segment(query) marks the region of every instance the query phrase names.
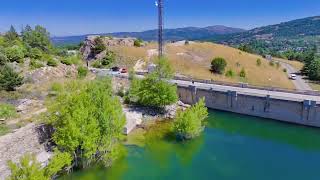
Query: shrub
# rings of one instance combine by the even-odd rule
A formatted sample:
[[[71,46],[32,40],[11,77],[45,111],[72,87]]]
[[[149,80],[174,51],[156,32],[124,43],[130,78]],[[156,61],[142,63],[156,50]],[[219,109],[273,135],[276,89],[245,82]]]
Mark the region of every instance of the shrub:
[[[23,77],[22,77],[12,69],[9,65],[6,65],[0,69],[0,89],[6,90],[9,91],[14,91],[16,87],[18,87],[22,85],[23,83]]]
[[[75,81],[67,84],[64,91],[60,92],[56,99],[52,102],[48,108],[49,117],[48,121],[56,130],[53,135],[53,139],[59,149],[66,153],[73,155],[74,163],[77,167],[84,168],[96,163],[103,163],[107,166],[110,165],[119,151],[119,147],[118,145],[125,123],[125,117],[122,111],[122,107],[119,99],[113,96],[111,81],[110,79],[102,79],[89,82]]]
[[[107,50],[106,55],[101,61],[101,64],[102,66],[107,67],[112,64],[115,60],[116,56],[114,52],[110,51],[108,51]]]
[[[136,39],[134,42],[134,46],[137,47],[141,47],[143,44],[143,40],[139,39]]]
[[[16,110],[14,106],[13,105],[0,103],[0,119],[4,119],[11,118],[16,116]]]
[[[284,67],[283,72],[285,72],[286,74],[287,70],[286,67],[285,69]]]
[[[44,67],[44,64],[43,63],[38,61],[39,60],[32,59],[31,58],[30,63],[29,65],[31,69],[36,69]]]
[[[276,62],[276,66],[278,70],[280,67],[280,63],[278,62]]]
[[[5,65],[8,61],[8,60],[7,56],[3,53],[0,52],[0,66],[3,65]]]
[[[38,60],[42,59],[43,54],[41,50],[37,48],[32,48],[30,51],[29,56],[30,58]]]
[[[240,77],[245,78],[246,76],[246,72],[244,68],[242,68],[239,74]]]
[[[261,66],[261,62],[262,64],[260,57],[259,60],[258,58],[256,62],[257,66]]]
[[[225,75],[227,77],[231,77],[231,78],[235,76],[235,74],[231,69],[227,71]]]
[[[5,49],[5,53],[7,57],[10,60],[8,61],[21,63],[23,62],[24,54],[23,49],[21,47],[17,46],[13,46]]]
[[[213,59],[211,63],[211,71],[215,73],[222,74],[223,74],[224,71],[226,66],[227,66],[227,63],[225,59],[220,57]]]
[[[274,66],[274,61],[270,61],[269,64],[270,66]]]
[[[78,73],[78,77],[81,78],[82,78],[86,77],[88,73],[88,69],[86,67],[80,66],[77,68]]]
[[[96,37],[98,38],[95,38],[94,42],[94,46],[92,50],[94,55],[100,54],[102,52],[106,50],[106,47],[101,37]]]
[[[208,115],[208,111],[206,107],[205,106],[205,99],[203,98],[196,104],[190,108],[185,111],[178,111],[174,122],[173,129],[178,139],[181,140],[191,139],[196,137],[199,136],[204,129],[204,121],[207,117]]]
[[[56,67],[58,64],[58,62],[51,57],[47,59],[47,65],[49,66]]]
[[[65,57],[67,58],[62,58],[61,63],[65,64],[66,65],[72,65],[72,62],[70,57]]]
[[[71,154],[63,153],[56,151],[54,155],[50,160],[48,165],[47,166],[43,168],[34,155],[27,154],[20,158],[20,163],[16,164],[11,161],[8,162],[8,165],[11,171],[11,175],[9,176],[8,180],[19,180],[17,179],[26,180],[48,180],[53,179],[54,176],[65,167],[70,166],[71,164],[72,159],[70,155]]]
[[[103,68],[103,65],[102,65],[100,60],[97,60],[92,63],[92,67],[97,68]]]

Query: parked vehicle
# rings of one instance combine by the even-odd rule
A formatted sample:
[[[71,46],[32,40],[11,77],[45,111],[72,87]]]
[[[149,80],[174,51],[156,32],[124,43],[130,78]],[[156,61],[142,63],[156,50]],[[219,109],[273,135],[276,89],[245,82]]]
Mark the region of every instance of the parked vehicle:
[[[292,80],[296,80],[297,78],[296,74],[290,74],[290,79]]]
[[[121,73],[128,73],[128,70],[125,68],[124,67],[121,71]]]
[[[120,71],[120,67],[119,67],[115,66],[117,67],[113,67],[110,69],[114,72],[116,72]]]

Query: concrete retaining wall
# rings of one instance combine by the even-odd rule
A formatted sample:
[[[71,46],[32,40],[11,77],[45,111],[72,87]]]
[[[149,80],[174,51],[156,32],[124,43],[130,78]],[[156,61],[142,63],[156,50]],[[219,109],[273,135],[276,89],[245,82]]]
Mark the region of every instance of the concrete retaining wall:
[[[179,85],[178,90],[179,96],[181,101],[185,103],[192,104],[196,103],[200,98],[205,97],[207,107],[214,109],[232,112],[259,117],[273,119],[287,122],[300,124],[309,126],[320,127],[320,105],[316,102],[307,100],[303,101],[291,100],[279,97],[261,96],[253,94],[241,94],[237,92],[233,91],[219,91],[212,89],[207,89],[197,88],[194,86],[183,86]]]

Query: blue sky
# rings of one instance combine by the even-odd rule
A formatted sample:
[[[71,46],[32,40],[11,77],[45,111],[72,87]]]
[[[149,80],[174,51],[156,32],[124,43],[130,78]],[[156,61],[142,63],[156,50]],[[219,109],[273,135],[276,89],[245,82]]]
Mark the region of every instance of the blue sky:
[[[9,0],[1,0],[0,13],[0,32],[7,30],[12,23],[19,31],[22,26],[27,24],[34,25],[39,24],[45,26],[50,31],[52,35],[72,35],[124,31],[139,31],[152,29],[156,28],[156,17],[157,13],[154,0]],[[165,17],[165,27],[170,28],[193,26],[203,27],[211,25],[224,25],[248,29],[252,28],[310,16],[320,15],[320,0],[183,0],[164,0],[166,8]]]

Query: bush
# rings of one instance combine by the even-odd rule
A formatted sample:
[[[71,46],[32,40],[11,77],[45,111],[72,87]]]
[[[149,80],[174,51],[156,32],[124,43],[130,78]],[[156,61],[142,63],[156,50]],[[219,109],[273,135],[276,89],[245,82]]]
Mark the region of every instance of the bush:
[[[88,73],[88,69],[86,67],[80,66],[77,68],[78,73],[78,77],[81,78],[82,78],[86,77]]]
[[[76,65],[80,64],[81,60],[78,56],[70,56],[68,57],[62,58],[61,63],[65,64],[66,65],[70,65],[75,64]]]
[[[97,60],[92,63],[92,67],[97,68],[104,68],[103,65],[102,65],[100,60]]]
[[[208,111],[206,107],[205,106],[205,99],[203,98],[196,104],[190,108],[185,111],[178,111],[174,122],[173,129],[178,139],[181,140],[191,139],[196,137],[199,136],[204,129],[204,121],[207,117],[208,115]]]
[[[235,76],[235,74],[231,69],[227,71],[225,75],[226,77],[230,77],[231,78]]]
[[[0,66],[5,65],[8,61],[8,59],[6,55],[0,52]]]
[[[59,63],[50,56],[47,60],[47,65],[49,66],[56,67],[58,64]]]
[[[106,47],[101,37],[96,37],[98,38],[95,38],[94,42],[94,46],[92,50],[94,55],[100,54],[102,52],[106,50]]]
[[[278,70],[280,67],[280,63],[278,62],[276,62],[276,66]]]
[[[22,85],[23,83],[23,77],[22,77],[12,69],[9,65],[6,65],[0,69],[0,89],[6,90],[9,91],[14,91],[16,87],[18,87]]]
[[[58,95],[48,108],[49,117],[48,122],[55,128],[55,132],[53,135],[53,139],[59,149],[66,153],[73,155],[74,163],[77,167],[84,168],[97,163],[103,163],[107,166],[111,164],[120,150],[118,145],[125,123],[125,117],[122,111],[122,107],[119,99],[113,96],[111,81],[110,79],[101,79],[89,82],[75,81],[66,85],[65,90],[59,93]]]
[[[287,70],[286,67],[285,69],[284,67],[283,72],[285,72],[286,74]]]
[[[143,44],[143,40],[139,39],[136,39],[134,42],[134,46],[137,47],[141,47]]]
[[[44,64],[43,63],[38,61],[39,60],[32,59],[31,58],[30,63],[29,65],[31,69],[36,69],[44,67]]]
[[[239,74],[240,77],[245,78],[246,76],[246,72],[244,68],[243,67]]]
[[[213,59],[211,63],[211,71],[214,73],[223,74],[224,71],[226,66],[227,66],[227,63],[225,59],[220,57]]]
[[[30,51],[29,55],[28,55],[31,59],[35,59],[38,60],[42,59],[43,54],[41,50],[37,48],[32,48]]]
[[[101,64],[102,66],[107,67],[112,64],[115,60],[116,56],[114,52],[110,51],[108,51],[107,50],[106,55],[101,61]]]
[[[256,62],[257,66],[261,66],[261,62],[262,64],[260,57],[259,60],[258,58]]]
[[[66,65],[72,65],[72,62],[70,58],[68,57],[64,58],[61,60],[61,64],[62,63]]]
[[[13,46],[5,49],[5,53],[7,57],[10,60],[8,61],[22,63],[23,61],[24,55],[24,51],[21,47],[17,46]]]
[[[16,164],[11,161],[8,162],[8,165],[11,171],[11,175],[9,176],[8,180],[48,180],[53,179],[54,176],[65,167],[70,166],[71,164],[72,159],[70,155],[71,154],[63,153],[56,151],[53,157],[53,158],[50,159],[49,163],[46,167],[42,168],[41,163],[39,163],[34,155],[27,154],[21,158],[19,163],[17,164]]]
[[[14,106],[13,105],[0,103],[0,119],[5,119],[15,117],[17,113],[16,114],[16,110]]]

